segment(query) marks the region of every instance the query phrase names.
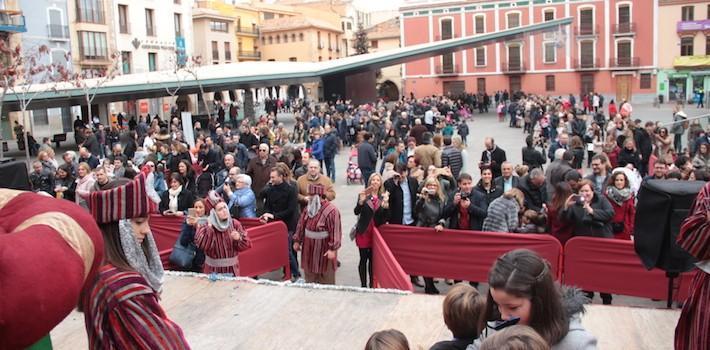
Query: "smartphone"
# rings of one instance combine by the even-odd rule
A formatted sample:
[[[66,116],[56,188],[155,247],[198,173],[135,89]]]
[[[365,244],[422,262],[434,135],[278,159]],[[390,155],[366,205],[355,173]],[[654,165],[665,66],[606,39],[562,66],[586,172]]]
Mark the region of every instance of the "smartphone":
[[[188,211],[188,217],[196,218],[197,217],[196,213],[196,209],[194,208],[189,208]]]
[[[574,198],[576,204],[579,205],[584,205],[584,198],[580,195],[575,195]]]
[[[490,328],[494,329],[494,330],[498,331],[510,326],[516,325],[520,320],[521,319],[517,317],[506,320],[501,320],[490,322],[488,323]]]

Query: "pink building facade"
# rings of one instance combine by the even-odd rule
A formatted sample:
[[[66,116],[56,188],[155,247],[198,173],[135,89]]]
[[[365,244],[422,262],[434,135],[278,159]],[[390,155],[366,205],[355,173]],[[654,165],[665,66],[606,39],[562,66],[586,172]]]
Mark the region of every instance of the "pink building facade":
[[[651,102],[656,95],[657,35],[654,25],[657,19],[658,0],[631,1],[627,0],[559,0],[497,1],[493,0],[448,2],[432,0],[407,4],[400,9],[402,45],[407,46],[435,41],[493,32],[565,17],[574,17],[573,24],[560,33],[546,33],[524,36],[517,40],[492,44],[403,64],[403,93],[418,96],[466,92],[520,91],[544,95],[557,95],[578,94],[595,91],[606,96],[605,101],[626,99],[635,102]]]

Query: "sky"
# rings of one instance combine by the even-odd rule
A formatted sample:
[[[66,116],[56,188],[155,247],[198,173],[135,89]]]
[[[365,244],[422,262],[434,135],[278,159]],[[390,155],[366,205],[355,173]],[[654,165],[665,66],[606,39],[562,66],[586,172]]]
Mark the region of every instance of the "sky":
[[[360,6],[377,11],[380,10],[395,10],[399,8],[403,4],[404,0],[355,0],[354,3],[358,6]]]

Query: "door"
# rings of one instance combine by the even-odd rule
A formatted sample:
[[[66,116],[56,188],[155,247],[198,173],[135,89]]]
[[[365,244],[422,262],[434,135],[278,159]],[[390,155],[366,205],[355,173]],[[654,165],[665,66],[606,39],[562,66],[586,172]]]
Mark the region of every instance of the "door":
[[[477,78],[477,92],[482,93],[484,93],[486,90],[486,78]]]
[[[590,74],[585,74],[581,76],[581,95],[587,95],[591,92],[594,92],[594,75]]]
[[[616,95],[617,101],[621,101],[625,100],[630,101],[631,91],[631,80],[632,76],[628,75],[621,75],[615,77],[616,81]]]
[[[447,81],[443,82],[443,90],[444,95],[458,96],[463,94],[465,91],[465,81],[464,81],[458,80],[460,81]]]
[[[521,83],[521,76],[517,75],[514,75],[509,77],[509,90],[511,94],[515,93],[522,90]]]

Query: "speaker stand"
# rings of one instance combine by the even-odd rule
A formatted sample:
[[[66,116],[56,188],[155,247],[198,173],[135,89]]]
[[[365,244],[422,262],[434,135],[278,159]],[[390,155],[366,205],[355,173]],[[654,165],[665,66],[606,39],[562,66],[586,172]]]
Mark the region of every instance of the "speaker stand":
[[[674,272],[670,272],[666,271],[666,276],[668,279],[667,301],[667,303],[666,307],[671,310],[673,299],[673,285],[674,279],[678,277],[680,273]]]

